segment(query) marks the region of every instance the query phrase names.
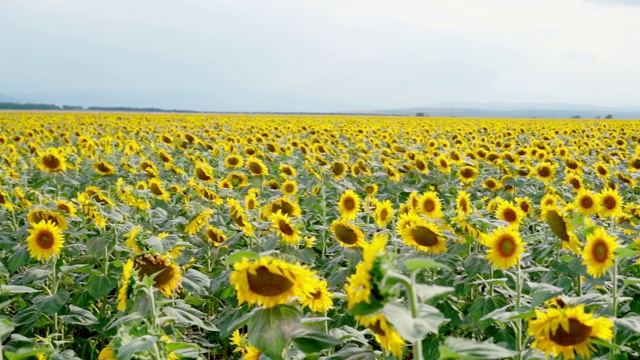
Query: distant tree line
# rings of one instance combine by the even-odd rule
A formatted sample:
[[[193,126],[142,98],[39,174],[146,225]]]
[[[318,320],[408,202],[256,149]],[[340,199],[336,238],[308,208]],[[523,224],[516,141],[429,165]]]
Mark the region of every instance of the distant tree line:
[[[50,104],[24,103],[26,104],[15,103],[9,102],[0,102],[0,109],[26,110],[61,110],[62,108],[56,105]]]
[[[0,109],[19,110],[59,110],[80,111],[84,110],[91,111],[127,112],[168,112],[191,113],[196,113],[196,111],[184,110],[175,110],[177,109],[168,110],[157,108],[144,108],[122,107],[108,107],[92,106],[85,108],[81,106],[64,105],[61,107],[57,105],[51,104],[25,103],[4,102],[0,102]]]

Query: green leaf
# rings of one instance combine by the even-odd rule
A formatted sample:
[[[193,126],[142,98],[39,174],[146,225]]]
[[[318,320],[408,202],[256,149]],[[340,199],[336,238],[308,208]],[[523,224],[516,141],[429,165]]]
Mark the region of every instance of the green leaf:
[[[74,270],[88,266],[88,264],[79,264],[75,265],[67,266],[62,266],[60,267],[61,273],[65,273],[70,272]]]
[[[87,289],[89,293],[93,298],[97,300],[107,294],[113,289],[117,286],[118,280],[117,278],[107,275],[102,274],[98,276],[90,278],[87,283]]]
[[[616,251],[616,255],[619,260],[622,260],[629,257],[633,257],[639,255],[640,255],[640,251],[636,250],[633,250],[625,248],[620,248]]]
[[[502,347],[489,342],[479,342],[467,339],[452,337],[448,337],[445,341],[445,343],[439,347],[440,353],[440,360],[449,359],[473,359],[484,360],[510,358],[516,356],[517,352]]]
[[[431,269],[435,268],[450,269],[448,265],[435,261],[429,258],[422,257],[420,258],[411,258],[405,261],[405,265],[410,272],[422,269]]]
[[[414,284],[413,289],[421,302],[425,302],[430,299],[437,296],[450,292],[454,291],[454,287],[449,287],[434,285],[418,284]]]
[[[57,294],[45,296],[41,296],[34,298],[33,302],[37,309],[41,311],[46,314],[52,315],[58,312],[63,306],[69,300],[70,296],[69,292],[65,290],[60,290]]]
[[[248,251],[238,251],[228,256],[226,260],[226,264],[228,265],[232,265],[237,262],[243,260],[241,259],[246,258],[249,260],[256,260],[260,258],[260,255],[254,252]]]
[[[615,319],[615,323],[624,327],[637,333],[640,333],[640,316],[627,316],[629,317],[619,318]]]
[[[354,315],[363,316],[371,314],[381,309],[385,305],[376,299],[371,298],[371,303],[367,304],[366,302],[361,302],[357,304],[351,309],[349,311]]]
[[[106,238],[98,236],[92,236],[86,243],[89,254],[98,259],[103,259],[105,256],[105,250],[107,246],[107,242]]]
[[[7,292],[10,294],[34,293],[40,292],[39,291],[30,287],[25,286],[11,285],[0,285],[0,292]]]
[[[319,331],[305,330],[297,332],[293,340],[296,347],[307,354],[314,353],[339,345],[342,341],[332,336]]]
[[[38,354],[42,354],[46,355],[52,353],[52,350],[45,348],[20,348],[15,352],[9,351],[5,351],[4,354],[8,360],[19,360],[28,359],[37,356]]]
[[[328,360],[376,360],[377,358],[374,352],[367,348],[361,348],[353,346],[345,346],[344,348],[332,355],[326,358]]]
[[[175,319],[179,324],[194,325],[199,326],[200,328],[211,331],[219,331],[216,327],[211,324],[207,323],[203,320],[205,318],[205,314],[196,309],[193,308],[186,304],[181,304],[174,307],[164,307],[163,311],[166,315]]]
[[[389,302],[384,306],[383,311],[386,318],[395,328],[402,338],[411,342],[420,341],[430,333],[437,333],[439,326],[447,320],[442,313],[436,308],[428,305],[420,305],[418,318],[413,318],[409,310],[399,304],[393,302]]]
[[[209,288],[211,282],[208,276],[196,270],[192,269],[188,269],[184,274],[182,279],[182,283],[185,289],[185,290],[201,295],[207,295],[207,288]]]
[[[253,310],[239,317],[233,321],[227,326],[226,333],[230,334],[231,333],[235,330],[246,325],[249,321],[252,316],[253,316],[261,310],[260,308],[254,308]]]
[[[0,342],[4,341],[13,331],[15,328],[15,324],[8,318],[3,318],[5,317],[1,318],[0,319]]]
[[[272,308],[262,309],[250,318],[248,325],[249,342],[273,360],[282,359],[282,351],[292,338],[299,327],[302,315],[300,310],[295,307],[287,305],[280,305]]]
[[[148,350],[155,344],[158,339],[157,337],[149,335],[145,335],[134,339],[130,342],[124,345],[117,349],[118,359],[121,360],[128,360],[132,358],[135,353],[143,352]]]
[[[18,269],[26,265],[29,261],[30,257],[26,247],[21,247],[8,258],[6,263],[7,269],[10,273],[14,273]]]
[[[98,319],[89,311],[73,305],[68,306],[70,310],[70,314],[61,316],[62,320],[66,323],[70,324],[85,325],[90,325],[98,323]]]

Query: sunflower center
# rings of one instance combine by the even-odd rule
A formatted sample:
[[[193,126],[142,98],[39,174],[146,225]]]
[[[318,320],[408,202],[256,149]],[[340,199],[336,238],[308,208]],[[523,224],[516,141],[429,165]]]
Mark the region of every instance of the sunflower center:
[[[368,328],[377,335],[384,336],[386,335],[385,331],[382,328],[380,322],[380,320],[377,320],[375,323],[368,325]]]
[[[569,319],[569,331],[567,332],[562,326],[558,326],[555,334],[551,334],[549,338],[551,340],[555,343],[562,346],[573,346],[581,344],[589,339],[592,329],[592,327],[583,324],[579,321],[575,319]]]
[[[167,263],[169,260],[164,259],[158,255],[155,256],[147,254],[136,258],[134,263],[135,267],[140,273],[141,277],[157,274],[157,275],[154,279],[154,285],[156,288],[160,288],[171,283],[175,275],[175,269]]]
[[[607,260],[608,256],[608,252],[609,252],[607,244],[602,240],[597,240],[597,241],[594,245],[592,251],[592,255],[595,261],[599,263],[603,263]]]
[[[36,237],[36,242],[39,248],[44,249],[48,249],[52,247],[54,243],[54,238],[52,232],[42,230]]]
[[[498,245],[498,249],[500,253],[503,257],[509,257],[515,253],[516,249],[516,245],[514,239],[509,235],[504,235],[499,241]]]
[[[162,196],[163,194],[162,188],[161,190],[158,185],[159,184],[153,183],[149,186],[151,193],[152,193],[157,196]]]
[[[319,290],[311,294],[314,299],[317,300],[321,299],[323,294],[321,290]]]
[[[256,162],[250,162],[248,165],[250,171],[254,174],[259,175],[263,173],[263,170],[261,166]]]
[[[345,168],[344,164],[343,164],[339,162],[332,164],[331,169],[332,173],[336,176],[340,176],[341,175],[345,172]]]
[[[0,204],[6,204],[7,202],[4,196],[5,195],[0,194]]]
[[[352,229],[349,228],[342,225],[338,225],[337,227],[336,225],[335,233],[338,240],[346,244],[347,244],[351,245],[356,243],[357,241],[357,236],[356,232]]]
[[[573,178],[569,180],[569,182],[573,187],[576,191],[577,190],[581,188],[581,184],[579,180],[577,178]]]
[[[278,225],[279,230],[284,234],[288,236],[290,236],[294,234],[294,231],[292,227],[286,222],[282,220],[279,220]]]
[[[597,169],[597,170],[599,174],[605,176],[603,175],[607,175],[607,171],[604,167],[600,166]]]
[[[411,229],[411,235],[415,242],[422,246],[426,246],[428,247],[433,246],[438,244],[438,236],[434,232],[427,228],[422,226],[418,226],[418,227]]]
[[[492,189],[496,187],[496,182],[492,180],[487,180],[485,183],[486,186],[490,189]]]
[[[554,234],[563,241],[570,241],[567,231],[566,225],[563,218],[555,211],[548,211],[546,218],[547,222],[551,229]]]
[[[433,200],[432,199],[428,199],[424,202],[423,206],[423,210],[427,213],[429,213],[435,210],[435,204]]]
[[[388,217],[388,210],[385,208],[380,211],[380,220],[382,221],[386,221]]]
[[[291,184],[287,184],[284,188],[284,192],[287,193],[293,193],[294,191],[294,186]]]
[[[593,207],[594,203],[593,199],[591,197],[587,196],[585,197],[583,197],[580,201],[581,207],[585,209],[590,209]]]
[[[538,171],[538,175],[541,177],[545,178],[550,176],[551,172],[549,168],[545,166],[546,167],[541,167]]]
[[[604,206],[608,209],[611,210],[616,208],[617,203],[616,199],[611,196],[605,196],[602,201]]]
[[[468,204],[466,198],[465,200],[464,198],[460,200],[459,206],[462,212],[467,212],[468,208]]]
[[[49,169],[58,169],[61,163],[60,159],[54,155],[49,154],[51,155],[47,155],[42,158],[42,161],[45,167]]]
[[[200,168],[196,168],[196,174],[199,179],[203,181],[208,181],[212,179],[212,178],[204,169]]]
[[[97,169],[102,172],[106,173],[111,172],[111,169],[104,163],[101,162],[97,164]]]
[[[350,211],[355,209],[355,199],[354,199],[351,197],[347,197],[343,202],[343,204],[346,210]]]
[[[426,169],[426,165],[423,161],[419,160],[416,160],[415,163],[416,168],[420,171],[424,171]]]
[[[521,210],[525,212],[528,212],[529,210],[529,205],[525,202],[521,202],[519,205]]]
[[[281,202],[272,204],[271,207],[272,213],[276,213],[277,211],[281,211],[282,214],[290,216],[293,216],[294,208],[290,203],[283,201]]]
[[[238,211],[234,211],[232,210],[230,214],[231,219],[241,228],[245,226],[243,217]]]
[[[264,296],[277,296],[283,294],[288,291],[294,286],[293,282],[284,276],[272,273],[265,266],[261,266],[256,269],[256,274],[247,273],[249,289],[254,293]]]
[[[210,241],[214,243],[220,243],[221,241],[220,237],[218,235],[215,231],[209,229],[209,230],[206,231],[206,234]]]
[[[516,213],[513,209],[507,208],[509,209],[505,209],[503,213],[504,220],[510,223],[516,222],[518,218]]]
[[[632,167],[636,169],[640,169],[640,159],[635,159],[632,163]]]

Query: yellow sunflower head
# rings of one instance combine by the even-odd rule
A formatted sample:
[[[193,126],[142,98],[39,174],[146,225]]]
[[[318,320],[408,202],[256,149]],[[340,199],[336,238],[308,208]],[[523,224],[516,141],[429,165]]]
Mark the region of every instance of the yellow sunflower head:
[[[173,291],[177,289],[180,285],[182,280],[181,268],[171,260],[173,259],[160,255],[144,254],[135,257],[133,263],[134,268],[138,271],[140,277],[148,276],[150,277],[154,276],[154,286],[162,293],[167,296],[171,295]]]
[[[581,214],[587,216],[599,213],[600,207],[600,203],[597,195],[585,189],[580,190],[576,196],[573,204],[575,209]]]
[[[280,211],[278,211],[270,217],[272,229],[276,231],[280,236],[282,238],[283,242],[289,245],[298,245],[300,234],[300,232],[292,222],[290,217]]]
[[[619,246],[616,242],[616,238],[607,234],[606,230],[603,228],[596,228],[591,234],[587,235],[586,244],[582,252],[583,261],[582,264],[587,266],[587,273],[595,278],[602,276],[614,263],[615,251]]]
[[[352,220],[356,218],[359,210],[360,204],[360,200],[357,194],[352,190],[348,190],[341,195],[339,202],[339,210],[341,217],[345,220]]]
[[[334,235],[339,244],[343,247],[362,247],[365,243],[364,238],[364,234],[359,227],[344,220],[337,219],[332,222],[331,227],[331,231]]]
[[[391,324],[390,325],[383,314],[374,314],[360,317],[357,317],[361,325],[369,329],[373,333],[376,340],[384,349],[392,353],[396,357],[401,357],[404,349],[406,346],[405,342],[395,330]]]
[[[49,148],[39,154],[39,160],[38,167],[42,170],[50,173],[61,172],[66,170],[68,166],[66,159],[63,152],[55,148]]]
[[[301,305],[304,307],[309,307],[310,310],[314,312],[325,313],[333,306],[332,297],[332,293],[327,290],[327,281],[312,277],[310,280],[311,283],[309,287],[310,291],[301,298]]]
[[[443,214],[442,213],[440,200],[435,192],[429,191],[423,194],[419,199],[418,210],[426,217],[432,219],[437,219],[442,218]]]
[[[557,308],[550,308],[545,311],[535,310],[536,318],[529,322],[528,334],[534,338],[532,347],[544,352],[549,356],[560,357],[564,359],[571,360],[579,356],[584,359],[591,359],[591,351],[595,349],[590,339],[611,340],[613,337],[613,321],[604,317],[597,317],[592,314],[584,312],[584,304],[580,305]]]
[[[120,287],[118,291],[117,302],[117,307],[118,311],[124,311],[126,308],[126,302],[128,298],[129,289],[134,267],[134,263],[133,259],[129,259],[124,265],[121,279],[121,283]]]
[[[230,281],[235,287],[239,304],[246,302],[251,305],[263,306],[268,308],[287,303],[294,297],[301,297],[313,290],[310,285],[313,272],[302,266],[288,263],[268,256],[250,262],[246,257],[234,264],[234,270],[230,276]]]
[[[459,216],[470,215],[473,211],[473,209],[471,201],[470,194],[464,190],[460,190],[456,199],[456,211]]]
[[[243,165],[244,161],[244,160],[241,156],[232,154],[232,155],[227,156],[224,160],[225,165],[226,167],[234,169],[239,168]]]
[[[475,167],[469,166],[462,166],[458,171],[457,175],[461,182],[465,184],[470,184],[474,182],[477,177],[479,173],[477,169]]]
[[[623,210],[623,202],[621,197],[617,190],[611,189],[605,189],[598,195],[600,207],[599,215],[604,218],[605,217],[611,217],[620,216],[624,215]]]
[[[250,156],[247,160],[245,165],[246,167],[250,172],[252,176],[267,176],[269,173],[267,168],[265,164],[259,158],[252,156]]]
[[[374,220],[380,228],[385,228],[393,218],[394,212],[393,206],[390,200],[383,201],[375,201],[375,209],[373,215]]]
[[[214,172],[212,167],[207,163],[202,162],[198,162],[195,166],[194,171],[195,174],[198,179],[204,182],[213,182],[215,179],[213,173]]]
[[[29,231],[30,235],[27,239],[27,249],[31,257],[40,260],[45,261],[56,255],[60,254],[63,248],[65,239],[61,229],[52,222],[48,220],[42,220],[33,226]]]
[[[502,201],[498,206],[495,212],[496,218],[500,220],[506,221],[511,226],[518,227],[521,223],[525,216],[521,209],[517,206],[508,201]]]
[[[208,226],[205,232],[205,235],[209,243],[215,246],[219,246],[226,241],[227,237],[222,230],[219,229],[212,226]]]
[[[108,175],[112,175],[116,173],[116,171],[114,167],[109,162],[102,160],[95,162],[93,166],[95,172],[99,174],[104,176]]]
[[[295,168],[290,165],[286,164],[281,164],[279,167],[279,172],[281,177],[286,178],[294,178],[297,176],[297,172]]]
[[[99,352],[97,360],[117,360],[116,352],[114,348],[110,345],[108,345]]]
[[[56,208],[64,212],[70,216],[75,218],[77,211],[77,209],[75,205],[69,201],[64,199],[60,199],[56,201]]]
[[[520,236],[516,228],[510,227],[506,227],[504,228],[499,228],[490,234],[485,242],[486,246],[490,249],[487,252],[486,258],[491,264],[493,266],[499,269],[505,269],[513,267],[517,264],[522,254],[525,250]]]
[[[544,207],[541,215],[541,219],[545,220],[555,236],[559,238],[562,242],[562,247],[573,251],[578,254],[582,245],[580,241],[573,232],[573,224],[571,220],[565,217],[564,211],[556,205],[552,206],[548,206]]]
[[[364,190],[367,195],[371,196],[375,195],[378,191],[378,189],[379,189],[377,184],[368,184],[364,186]]]
[[[405,244],[413,247],[417,250],[436,254],[447,251],[446,240],[441,234],[437,226],[433,223],[429,223],[421,217],[413,217],[411,222],[404,227],[401,231],[402,240]]]
[[[49,221],[62,230],[68,229],[68,224],[66,219],[63,215],[56,211],[52,211],[43,209],[33,209],[28,212],[27,216],[27,220],[31,226],[32,226],[44,220]]]
[[[284,195],[294,195],[297,193],[298,189],[298,185],[296,181],[292,180],[287,180],[281,184],[281,191],[282,191]]]

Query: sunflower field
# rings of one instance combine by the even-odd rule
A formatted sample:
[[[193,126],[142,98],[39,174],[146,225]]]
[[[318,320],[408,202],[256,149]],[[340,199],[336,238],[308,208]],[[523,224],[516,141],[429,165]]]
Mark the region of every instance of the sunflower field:
[[[413,118],[348,116],[37,113],[4,112],[0,114],[0,359],[110,359],[361,359],[638,359],[640,355],[640,121]]]

